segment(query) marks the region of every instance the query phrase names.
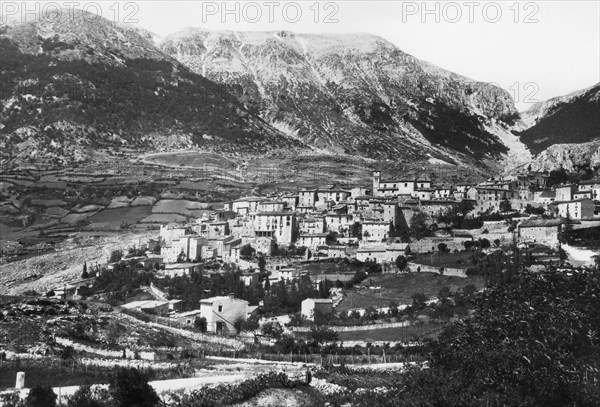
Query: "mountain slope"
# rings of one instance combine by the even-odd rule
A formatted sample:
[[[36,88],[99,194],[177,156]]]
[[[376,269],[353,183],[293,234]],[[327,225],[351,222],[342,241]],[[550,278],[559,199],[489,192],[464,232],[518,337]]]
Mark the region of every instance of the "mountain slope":
[[[117,152],[125,147],[151,151],[165,145],[187,147],[195,145],[227,152],[260,153],[279,149],[292,150],[303,147],[301,143],[284,135],[245,109],[241,103],[218,85],[195,73],[160,51],[143,31],[115,25],[104,19],[77,10],[72,16],[66,12],[51,20],[0,26],[0,58],[2,62],[2,105],[0,115],[0,156],[3,162],[47,162],[53,164],[65,164],[88,159],[95,150]]]
[[[492,128],[503,128],[502,132],[510,138],[509,126],[518,115],[512,99],[508,93],[487,83],[476,82],[414,58],[383,39],[369,34],[338,34],[314,35],[285,32],[241,32],[227,31],[213,32],[195,28],[189,28],[165,38],[160,45],[161,49],[198,73],[226,86],[249,109],[280,130],[321,150],[377,158],[388,158],[412,161],[430,157],[452,162],[468,161],[494,162],[510,151]],[[526,150],[517,140],[517,149]]]
[[[557,170],[562,168],[569,172],[576,172],[582,169],[598,169],[600,166],[600,140],[590,142],[575,144],[576,143],[555,144],[549,147],[535,156],[531,163],[532,170],[537,171],[548,171]]]
[[[520,136],[521,141],[529,147],[533,153],[538,153],[555,144],[570,143],[585,143],[600,138],[600,83],[588,88],[568,95],[550,99],[544,102],[537,103],[522,114],[522,125],[526,129],[515,133]]]

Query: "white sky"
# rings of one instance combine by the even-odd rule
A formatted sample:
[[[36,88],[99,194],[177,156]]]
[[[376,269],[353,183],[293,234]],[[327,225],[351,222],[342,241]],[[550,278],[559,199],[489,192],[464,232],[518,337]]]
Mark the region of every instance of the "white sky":
[[[216,30],[287,30],[306,33],[349,32],[366,32],[380,36],[390,41],[407,53],[473,79],[496,83],[512,93],[519,110],[527,109],[533,102],[569,93],[600,82],[600,1],[474,1],[353,1],[275,0],[239,1],[177,1],[88,2],[81,0],[75,7],[94,12],[96,4],[101,4],[103,17],[124,22],[132,21],[162,37],[191,25]],[[3,1],[2,10],[6,14],[6,9],[8,1]],[[336,21],[325,22],[328,15]],[[225,8],[234,11],[229,14],[224,13]],[[425,15],[425,8],[433,12]],[[22,2],[13,2],[20,8]]]

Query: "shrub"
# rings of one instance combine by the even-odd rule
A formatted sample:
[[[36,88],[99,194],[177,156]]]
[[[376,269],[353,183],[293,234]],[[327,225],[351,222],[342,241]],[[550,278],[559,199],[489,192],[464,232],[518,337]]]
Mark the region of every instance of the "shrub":
[[[246,244],[240,248],[240,257],[247,259],[251,258],[255,255],[256,251],[250,244]]]
[[[67,346],[61,351],[60,355],[61,359],[66,360],[72,359],[75,354],[75,351],[73,347],[71,346]]]
[[[37,386],[31,389],[25,400],[25,407],[51,407],[56,406],[56,402],[57,396],[53,391],[51,387],[47,386]]]
[[[206,318],[202,317],[196,317],[194,321],[194,325],[196,329],[200,330],[202,332],[206,332],[207,330],[207,322]]]
[[[24,403],[21,399],[21,398],[19,393],[15,391],[16,392],[6,393],[0,394],[0,404],[4,407],[24,407]]]
[[[405,256],[400,255],[396,258],[395,263],[398,269],[399,270],[401,271],[405,269],[408,263],[408,262]]]
[[[134,406],[141,407],[153,407],[159,405],[160,399],[155,390],[149,385],[147,376],[135,368],[118,368],[110,381],[109,390],[111,395],[115,402],[116,406],[121,407],[130,407]]]
[[[103,407],[107,405],[103,402],[103,398],[105,400],[107,399],[97,391],[93,391],[89,385],[81,385],[76,391],[68,400],[67,407]]]

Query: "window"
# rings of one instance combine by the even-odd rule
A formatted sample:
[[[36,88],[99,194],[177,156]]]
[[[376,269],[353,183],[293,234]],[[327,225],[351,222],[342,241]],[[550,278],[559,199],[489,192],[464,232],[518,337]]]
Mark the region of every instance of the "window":
[[[220,305],[218,307],[218,312],[222,312],[223,311],[223,307],[224,306]]]

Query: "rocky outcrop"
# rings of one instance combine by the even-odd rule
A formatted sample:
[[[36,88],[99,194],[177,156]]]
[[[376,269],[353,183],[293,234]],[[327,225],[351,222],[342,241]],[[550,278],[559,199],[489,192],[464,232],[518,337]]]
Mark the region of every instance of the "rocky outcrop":
[[[577,144],[556,144],[548,148],[534,157],[531,163],[532,170],[537,171],[550,171],[562,168],[569,172],[576,171],[583,169],[596,169],[600,167],[600,139],[592,142]]]

